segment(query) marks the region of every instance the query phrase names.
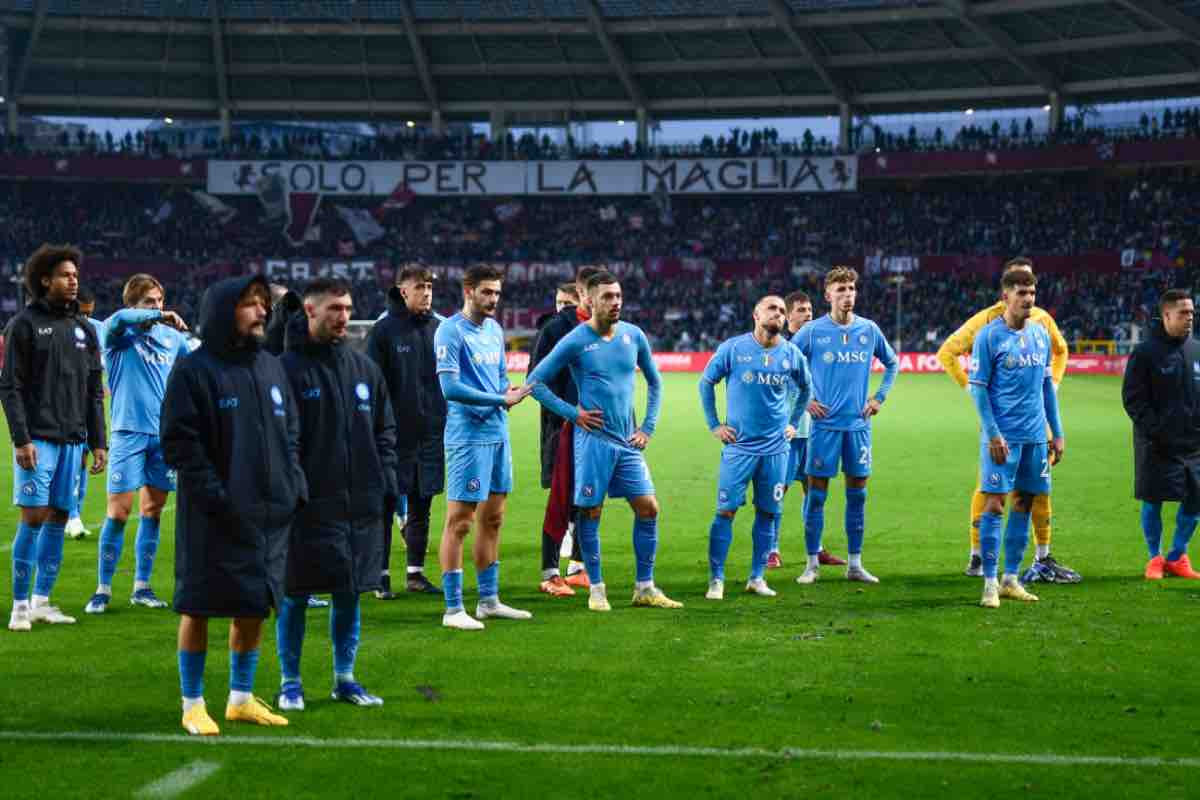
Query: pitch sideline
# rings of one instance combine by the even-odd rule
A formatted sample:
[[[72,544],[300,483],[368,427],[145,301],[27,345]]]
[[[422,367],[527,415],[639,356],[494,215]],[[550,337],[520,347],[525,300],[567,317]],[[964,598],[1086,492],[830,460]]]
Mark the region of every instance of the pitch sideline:
[[[184,744],[209,747],[238,746],[289,748],[416,750],[488,752],[524,754],[542,754],[740,759],[926,762],[954,762],[972,764],[1009,764],[1055,766],[1105,766],[1158,768],[1170,766],[1200,767],[1200,757],[1136,757],[1089,755],[954,752],[950,751],[905,751],[737,748],[590,744],[525,744],[517,742],[478,740],[450,740],[232,736],[194,737],[182,734],[144,734],[117,732],[27,732],[0,730],[0,741],[42,741],[64,743],[100,743],[132,742],[156,744]]]

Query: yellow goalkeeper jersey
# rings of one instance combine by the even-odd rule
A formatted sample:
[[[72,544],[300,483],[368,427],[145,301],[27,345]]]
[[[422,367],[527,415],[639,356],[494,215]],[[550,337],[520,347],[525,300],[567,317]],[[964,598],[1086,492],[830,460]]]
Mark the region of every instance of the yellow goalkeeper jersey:
[[[937,352],[937,358],[946,371],[961,388],[966,388],[969,378],[957,358],[962,355],[970,356],[976,335],[989,323],[1004,314],[1004,303],[1000,301],[994,305],[979,311],[958,328],[942,345]],[[1051,351],[1051,378],[1057,387],[1065,374],[1068,361],[1068,347],[1051,314],[1038,307],[1034,307],[1029,320],[1040,324],[1049,332]]]

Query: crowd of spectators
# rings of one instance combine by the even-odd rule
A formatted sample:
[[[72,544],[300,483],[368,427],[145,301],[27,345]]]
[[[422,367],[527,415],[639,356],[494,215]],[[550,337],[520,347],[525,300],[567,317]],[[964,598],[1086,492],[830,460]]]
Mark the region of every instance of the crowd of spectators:
[[[536,160],[727,157],[826,155],[834,153],[837,143],[806,128],[802,135],[789,139],[773,126],[749,129],[734,127],[715,137],[707,135],[695,142],[666,144],[655,141],[645,147],[637,143],[632,123],[628,139],[604,144],[578,142],[569,132],[563,141],[526,131],[495,137],[461,126],[441,134],[424,127],[384,128],[372,136],[296,124],[266,135],[259,126],[235,127],[229,140],[221,142],[214,127],[198,139],[192,129],[180,126],[126,133],[122,136],[80,128],[31,141],[25,137],[0,134],[0,153],[22,154],[85,153],[109,157],[207,157],[233,159],[408,160]],[[850,152],[920,152],[1038,148],[1067,144],[1093,144],[1151,140],[1168,137],[1200,137],[1200,108],[1166,109],[1159,113],[1142,115],[1136,126],[1105,125],[1096,118],[1078,114],[1067,117],[1056,132],[1040,132],[1031,117],[961,127],[947,134],[939,126],[929,135],[919,134],[916,127],[900,128],[873,123],[870,119],[856,120],[851,129]]]
[[[307,240],[293,247],[279,219],[268,221],[257,197],[223,198],[235,214],[226,221],[211,213],[189,189],[140,184],[0,182],[0,255],[14,278],[22,260],[43,241],[79,242],[89,259],[126,262],[133,268],[165,264],[232,265],[235,270],[265,258],[368,258],[383,266],[419,261],[436,266],[463,266],[479,262],[644,263],[648,257],[696,258],[708,262],[761,262],[772,259],[819,264],[881,252],[890,255],[1072,255],[1094,250],[1158,250],[1176,261],[1200,243],[1200,181],[1191,169],[1178,168],[1128,175],[1090,173],[868,185],[856,193],[776,197],[572,198],[415,198],[405,207],[380,215],[384,236],[361,245],[336,209],[338,204],[378,210],[379,198],[325,198]],[[662,349],[704,349],[747,324],[750,306],[760,294],[808,287],[819,297],[814,277],[724,282],[711,273],[690,280],[647,279],[635,271],[626,281],[629,316],[645,325]],[[1159,273],[1129,270],[1115,275],[1083,273],[1045,279],[1040,298],[1072,337],[1110,339],[1128,335],[1128,323],[1144,319],[1165,277]],[[903,292],[904,348],[931,349],[973,310],[995,296],[995,287],[976,274],[918,274]],[[895,335],[895,289],[872,275],[862,282],[862,313],[879,318],[890,335]],[[545,308],[552,304],[555,279],[530,283],[509,282],[505,301],[510,307]],[[188,271],[168,288],[169,302],[193,319],[205,280]],[[379,281],[361,281],[356,287],[357,317],[372,320],[385,308]],[[101,314],[117,308],[121,280],[89,282],[100,297]],[[450,280],[439,284],[438,308],[451,309],[458,303],[457,286]],[[0,296],[2,314],[14,313],[20,296],[13,281]]]

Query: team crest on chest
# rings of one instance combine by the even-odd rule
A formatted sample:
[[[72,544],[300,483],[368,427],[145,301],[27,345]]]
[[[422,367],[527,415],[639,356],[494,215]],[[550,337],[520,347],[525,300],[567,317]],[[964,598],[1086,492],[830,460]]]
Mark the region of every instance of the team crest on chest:
[[[859,337],[860,344],[865,346],[868,342],[868,338],[865,334],[861,334]]]
[[[632,339],[629,334],[622,334],[622,342],[627,346],[632,346]]]

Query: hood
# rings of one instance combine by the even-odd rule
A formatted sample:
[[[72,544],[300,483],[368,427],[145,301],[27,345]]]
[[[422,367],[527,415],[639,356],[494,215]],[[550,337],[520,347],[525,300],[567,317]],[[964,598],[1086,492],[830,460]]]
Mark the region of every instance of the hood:
[[[289,317],[296,311],[302,310],[303,306],[303,301],[300,295],[294,291],[288,290],[279,301],[276,302],[272,308],[272,314],[281,313]]]
[[[330,355],[336,356],[340,351],[346,340],[338,344],[326,343],[321,343],[311,340],[307,315],[302,311],[298,313],[292,313],[286,322],[285,339],[285,351],[303,353],[311,356]]]
[[[1161,318],[1155,317],[1150,321],[1150,335],[1155,338],[1160,339],[1172,345],[1179,346],[1190,337],[1170,337],[1166,331],[1165,327]]]
[[[422,314],[414,314],[409,311],[399,290],[399,287],[393,286],[388,290],[387,297],[388,313],[399,318],[410,318],[416,321],[422,321],[435,318],[432,308],[429,312]]]
[[[269,285],[265,278],[259,275],[252,275],[225,279],[210,286],[204,296],[199,317],[199,331],[208,350],[226,357],[232,355],[235,349],[235,330],[234,319],[237,300],[248,287],[256,282],[269,291]]]

